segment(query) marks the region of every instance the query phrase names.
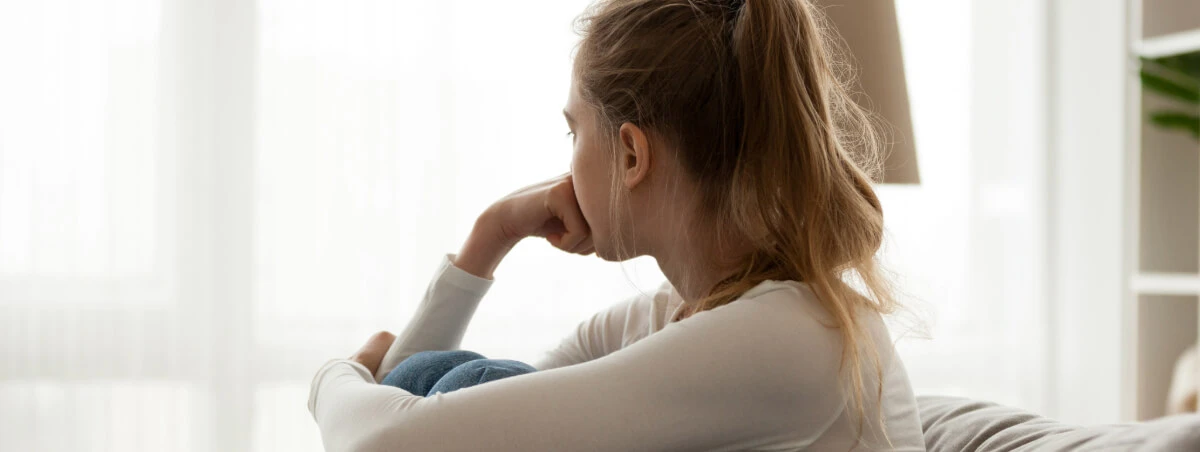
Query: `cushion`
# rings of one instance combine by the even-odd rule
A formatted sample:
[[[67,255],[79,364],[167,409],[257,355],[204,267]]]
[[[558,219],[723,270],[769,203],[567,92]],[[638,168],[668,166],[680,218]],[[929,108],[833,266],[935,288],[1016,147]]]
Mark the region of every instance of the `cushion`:
[[[1029,412],[992,403],[956,397],[938,396],[918,396],[918,402],[926,446],[929,451],[1055,451],[1064,450],[1103,451],[1138,450],[1153,451],[1200,451],[1200,414],[1177,415],[1144,422],[1088,426],[1064,424]]]

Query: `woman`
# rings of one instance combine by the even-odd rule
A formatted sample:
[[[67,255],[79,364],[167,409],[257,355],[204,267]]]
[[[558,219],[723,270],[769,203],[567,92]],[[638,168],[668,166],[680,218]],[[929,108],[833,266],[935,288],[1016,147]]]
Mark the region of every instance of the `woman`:
[[[906,373],[880,317],[896,306],[873,261],[883,234],[881,206],[869,182],[877,147],[867,114],[851,100],[839,76],[818,11],[804,0],[602,0],[585,13],[565,115],[575,142],[571,172],[504,197],[484,211],[459,253],[446,255],[414,317],[399,338],[377,333],[352,359],[330,361],[315,376],[309,403],[328,450],[615,451],[656,450],[924,450],[916,405]],[[498,265],[518,240],[540,236],[561,250],[617,261],[653,255],[668,280],[657,293],[621,302],[589,319],[525,373],[456,391],[409,391],[380,383],[402,362],[420,352],[455,350]]]

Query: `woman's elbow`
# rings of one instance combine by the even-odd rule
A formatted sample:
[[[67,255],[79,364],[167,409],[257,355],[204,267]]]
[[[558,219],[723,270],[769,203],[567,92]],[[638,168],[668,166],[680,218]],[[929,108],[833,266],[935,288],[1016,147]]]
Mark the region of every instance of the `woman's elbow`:
[[[365,429],[361,429],[353,434],[345,436],[336,448],[326,445],[327,452],[388,452],[414,450],[424,450],[419,446],[411,441],[414,437],[410,429],[402,425],[374,425]]]

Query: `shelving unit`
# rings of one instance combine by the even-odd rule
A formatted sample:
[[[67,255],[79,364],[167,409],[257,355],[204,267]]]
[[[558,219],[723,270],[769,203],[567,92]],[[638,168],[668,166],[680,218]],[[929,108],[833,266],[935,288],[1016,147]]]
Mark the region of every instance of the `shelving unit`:
[[[1134,292],[1145,295],[1167,295],[1200,296],[1200,277],[1195,274],[1181,273],[1166,273],[1142,272],[1134,276],[1131,286]]]
[[[1200,336],[1200,156],[1200,146],[1187,134],[1161,130],[1148,121],[1148,113],[1173,103],[1143,89],[1138,74],[1140,57],[1154,58],[1200,51],[1200,0],[1130,0],[1128,102],[1130,110],[1128,144],[1130,221],[1125,245],[1130,263],[1125,330],[1125,381],[1127,417],[1139,420],[1151,419],[1165,415],[1166,399],[1176,361]]]
[[[1200,48],[1200,30],[1189,30],[1151,38],[1143,39],[1139,42],[1135,51],[1139,55],[1145,57],[1154,58],[1179,54],[1187,53],[1196,49]]]

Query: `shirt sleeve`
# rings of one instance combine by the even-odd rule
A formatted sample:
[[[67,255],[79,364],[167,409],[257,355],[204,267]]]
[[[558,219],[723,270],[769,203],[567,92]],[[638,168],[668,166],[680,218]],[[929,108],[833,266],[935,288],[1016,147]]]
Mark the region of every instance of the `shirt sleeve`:
[[[414,314],[403,331],[399,334],[385,355],[374,378],[376,382],[381,381],[392,369],[406,358],[420,351],[435,350],[453,350],[459,347],[468,325],[480,301],[494,281],[473,275],[453,265],[454,253],[447,253],[443,258]]]
[[[624,300],[598,312],[588,319],[578,324],[573,332],[561,340],[557,347],[547,352],[532,366],[539,370],[544,370],[587,362],[607,355],[621,348],[626,334],[625,329],[633,309],[649,309],[648,295],[640,294]]]
[[[819,437],[839,415],[844,405],[838,381],[840,342],[835,330],[826,328],[810,318],[782,312],[790,303],[762,304],[742,300],[677,321],[633,344],[592,361],[516,376],[429,397],[415,396],[400,389],[376,384],[363,366],[344,360],[330,361],[314,378],[309,406],[320,430],[327,451],[431,450],[448,451],[592,451],[745,450],[783,444],[803,448]]]

